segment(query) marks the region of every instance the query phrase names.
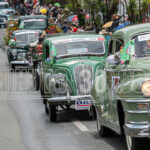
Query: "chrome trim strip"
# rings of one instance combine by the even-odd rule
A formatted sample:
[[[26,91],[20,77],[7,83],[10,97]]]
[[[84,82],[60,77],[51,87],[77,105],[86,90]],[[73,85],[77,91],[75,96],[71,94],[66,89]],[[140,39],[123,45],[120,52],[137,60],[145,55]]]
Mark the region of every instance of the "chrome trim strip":
[[[149,103],[150,101],[150,99],[136,100],[138,99],[130,99],[126,100],[128,99],[123,99],[119,98],[119,100],[131,103]]]
[[[29,62],[27,61],[11,61],[10,64],[23,64],[21,65],[29,64]]]
[[[105,71],[110,72],[130,72],[128,71],[133,72],[137,71],[138,73],[138,71],[141,72],[144,70],[140,69],[129,69],[125,70],[125,69],[120,70],[114,69],[104,69]],[[114,64],[114,66],[115,66],[115,65]]]
[[[138,110],[137,111],[125,110],[125,112],[130,113],[136,113],[140,114],[149,113],[149,110],[142,111]]]
[[[133,121],[129,121],[129,124],[136,124],[141,125],[148,124],[150,122],[146,121],[137,122]]]
[[[145,131],[146,130],[148,130],[149,126],[147,125],[137,125],[129,124],[125,124],[124,127],[126,128],[133,129],[137,130],[135,129],[140,130],[144,129],[143,130]],[[142,131],[141,131],[141,132],[142,132]]]
[[[58,97],[48,98],[47,101],[49,102],[53,102],[51,103],[56,102],[64,102],[68,101],[69,98],[69,101],[74,101],[78,99],[80,99],[84,100],[85,99],[86,100],[87,99],[91,101],[92,102],[93,101],[91,95],[86,95],[72,96],[68,96],[68,95],[64,97]]]

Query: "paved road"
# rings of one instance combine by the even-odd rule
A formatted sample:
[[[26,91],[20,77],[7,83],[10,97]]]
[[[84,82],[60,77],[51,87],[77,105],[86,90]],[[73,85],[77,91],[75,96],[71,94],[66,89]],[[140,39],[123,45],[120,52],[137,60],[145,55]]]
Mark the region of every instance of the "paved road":
[[[34,91],[32,81],[32,77],[31,73],[25,72],[10,72],[8,63],[6,55],[6,47],[2,46],[2,37],[4,33],[4,29],[0,29],[0,150],[49,150],[125,150],[125,142],[124,138],[117,136],[112,137],[108,138],[100,138],[97,133],[96,122],[89,119],[87,111],[80,112],[76,111],[63,112],[63,111],[58,114],[58,119],[57,123],[50,123],[48,116],[45,115],[41,97],[39,91]]]

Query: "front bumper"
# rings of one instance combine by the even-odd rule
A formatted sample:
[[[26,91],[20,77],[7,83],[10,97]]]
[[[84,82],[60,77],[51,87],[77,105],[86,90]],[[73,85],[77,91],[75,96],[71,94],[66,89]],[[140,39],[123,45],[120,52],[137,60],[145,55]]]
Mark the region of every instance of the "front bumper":
[[[29,61],[25,60],[26,61],[11,61],[10,64],[17,65],[29,65]]]
[[[75,101],[78,100],[90,100],[92,103],[92,99],[91,95],[79,95],[77,96],[68,96],[60,97],[48,98],[47,101],[49,103],[56,105],[71,104],[75,104]]]
[[[125,116],[127,116],[125,120],[126,120],[126,123],[124,125],[124,130],[126,135],[129,135],[133,137],[143,137],[150,138],[150,123],[149,119],[150,115],[150,110],[148,109],[144,110],[140,109],[137,109],[137,104],[148,104],[150,103],[150,99],[139,99],[133,98],[131,99],[120,99],[122,102],[124,108]]]
[[[150,138],[150,123],[149,122],[145,122],[141,123],[142,122],[138,123],[133,123],[125,124],[124,126],[125,134],[128,135],[132,136],[133,137],[146,137]]]
[[[6,22],[0,22],[0,25],[6,25]]]

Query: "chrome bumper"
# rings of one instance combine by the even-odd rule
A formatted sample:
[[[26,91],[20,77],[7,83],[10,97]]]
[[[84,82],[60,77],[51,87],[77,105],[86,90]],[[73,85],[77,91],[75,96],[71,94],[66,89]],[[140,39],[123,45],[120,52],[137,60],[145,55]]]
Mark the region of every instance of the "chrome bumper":
[[[51,104],[55,103],[58,104],[62,103],[66,103],[67,101],[68,104],[73,103],[75,103],[76,100],[88,100],[92,101],[92,99],[91,95],[79,95],[77,96],[68,96],[60,97],[48,98],[47,101],[49,103],[53,103]]]
[[[135,137],[146,137],[150,138],[150,123],[148,122],[142,122],[136,123],[136,122],[133,124],[134,123],[130,124],[125,124],[124,126],[125,134],[128,135]]]
[[[19,65],[29,65],[29,62],[25,60],[26,61],[11,61],[10,64]]]

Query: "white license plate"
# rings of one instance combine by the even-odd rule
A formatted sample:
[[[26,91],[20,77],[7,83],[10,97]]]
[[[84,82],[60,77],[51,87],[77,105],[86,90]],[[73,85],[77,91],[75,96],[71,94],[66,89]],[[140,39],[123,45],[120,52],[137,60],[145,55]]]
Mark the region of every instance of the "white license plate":
[[[91,105],[91,101],[89,100],[76,100],[75,103],[75,109],[78,110],[85,110],[90,109]]]

